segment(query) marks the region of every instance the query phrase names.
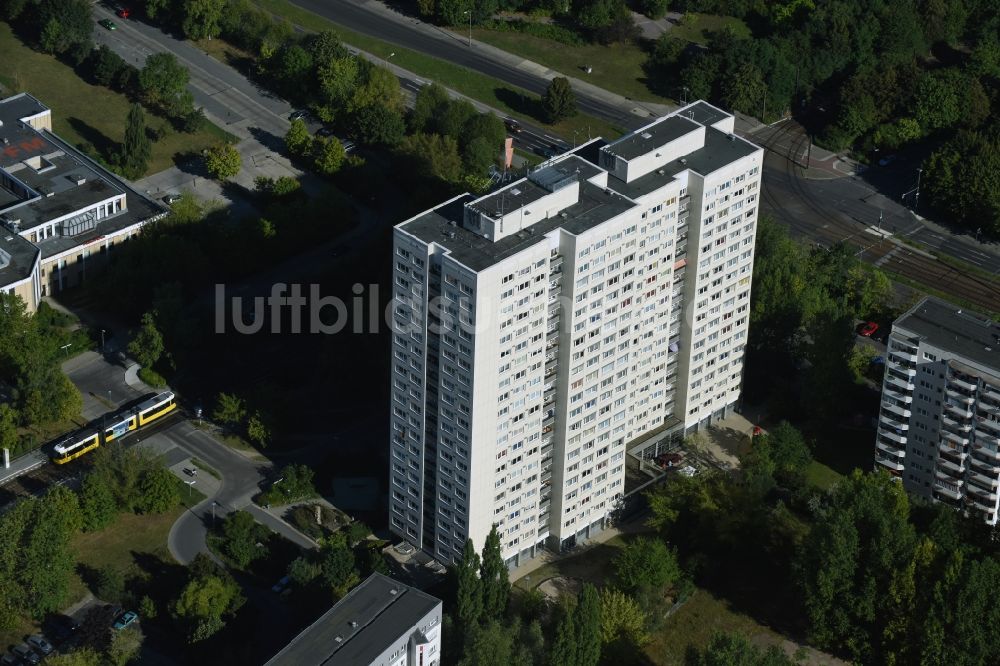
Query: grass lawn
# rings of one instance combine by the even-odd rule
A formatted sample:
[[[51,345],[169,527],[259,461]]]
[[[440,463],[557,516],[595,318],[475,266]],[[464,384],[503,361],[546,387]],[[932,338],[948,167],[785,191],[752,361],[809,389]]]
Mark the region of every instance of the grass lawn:
[[[726,27],[731,27],[737,36],[743,38],[750,37],[751,32],[743,20],[735,17],[705,14],[686,14],[686,20],[671,29],[670,34],[675,38],[699,44],[707,44],[710,34]]]
[[[539,98],[534,94],[466,68],[389,43],[345,28],[313,13],[295,6],[284,0],[256,0],[255,4],[274,14],[308,30],[316,31],[333,30],[348,44],[383,58],[394,52],[392,62],[396,65],[500,110],[504,113],[522,120],[539,123]],[[624,131],[604,121],[582,114],[544,127],[570,141],[574,131],[586,132],[609,139],[619,137]]]
[[[685,652],[688,646],[705,647],[715,632],[734,632],[742,634],[759,644],[773,644],[781,640],[781,636],[746,615],[733,611],[725,600],[718,599],[709,592],[699,587],[689,600],[654,633],[644,652],[654,663],[666,666],[685,664]]]
[[[620,95],[642,101],[667,102],[673,101],[651,92],[646,84],[643,66],[649,56],[640,44],[617,44],[606,46],[599,44],[588,44],[573,46],[519,32],[501,32],[479,28],[473,32],[474,38],[548,67],[570,77],[578,78]],[[589,75],[583,69],[587,65],[594,69]]]
[[[73,69],[51,56],[37,52],[22,43],[6,23],[0,23],[0,62],[7,63],[0,72],[0,82],[12,90],[28,92],[52,109],[54,133],[74,145],[89,143],[106,159],[115,152],[123,137],[130,101],[125,96],[103,87],[91,85],[79,78]],[[232,138],[225,131],[209,123],[204,130],[190,135],[173,131],[152,146],[152,154],[147,173],[152,174],[173,166],[175,156],[192,151],[199,151],[222,139]],[[157,128],[169,124],[165,119],[146,113],[147,126]]]
[[[844,478],[844,475],[835,471],[828,466],[815,460],[813,460],[805,470],[805,475],[808,482],[822,490],[828,489]]]

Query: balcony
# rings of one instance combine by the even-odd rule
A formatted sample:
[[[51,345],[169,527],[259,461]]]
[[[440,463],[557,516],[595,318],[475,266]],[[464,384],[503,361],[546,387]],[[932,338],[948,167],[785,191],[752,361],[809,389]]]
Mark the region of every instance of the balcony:
[[[887,382],[882,389],[883,396],[889,396],[896,400],[907,404],[912,403],[913,399],[911,394],[894,388],[890,388],[891,385]]]
[[[561,267],[563,263],[564,259],[562,255],[556,255],[551,257],[549,263],[549,267],[550,271],[554,271],[556,269]]]
[[[974,396],[947,386],[945,392],[948,398],[962,403],[970,406],[975,400],[975,396]]]
[[[880,428],[878,432],[880,438],[885,438],[889,440],[897,442],[900,444],[904,444],[908,441],[905,435],[897,433],[891,430],[887,429]]]
[[[960,484],[956,484],[942,479],[939,477],[934,480],[933,489],[937,492],[939,492],[946,497],[955,500],[961,499],[962,495],[960,488]]]
[[[941,430],[940,433],[943,438],[958,445],[962,446],[967,445],[970,441],[968,437],[964,437],[958,434],[945,430]]]
[[[887,400],[882,400],[882,406],[883,410],[887,410],[893,414],[901,418],[908,419],[911,415],[910,410],[906,409]]]
[[[986,436],[995,440],[1000,438],[1000,422],[994,421],[990,419],[978,416],[976,430],[977,436],[981,434]]]
[[[912,361],[906,356],[899,354],[898,352],[890,351],[888,357],[889,362],[895,367],[903,368],[906,373],[912,375],[916,373],[916,367],[915,356]]]
[[[981,459],[988,461],[1000,461],[1000,452],[996,444],[983,442],[977,435],[976,441],[973,445],[973,452]]]
[[[986,396],[991,399],[1000,402],[1000,387],[995,386],[984,382],[983,387],[983,391]]]
[[[966,486],[967,497],[979,499],[982,502],[987,506],[995,506],[998,498],[997,493],[972,485]]]
[[[969,380],[969,378],[964,378],[956,375],[948,376],[948,384],[966,392],[975,392],[977,389],[977,384]]]
[[[900,391],[911,392],[915,389],[915,385],[908,379],[903,379],[902,377],[898,376],[892,372],[887,372],[885,376],[885,381],[887,386],[891,386]]]
[[[943,425],[955,431],[965,433],[970,431],[972,427],[971,423],[962,423],[946,415],[943,415],[941,421]]]
[[[991,513],[996,512],[996,495],[991,501],[989,498],[989,494],[982,495],[975,493],[969,493],[966,497],[967,501],[975,508]]]
[[[891,341],[888,351],[892,354],[897,356],[904,360],[915,364],[918,360],[917,351],[914,347],[912,350],[895,341]]]
[[[884,410],[880,415],[880,422],[887,426],[889,428],[894,430],[903,432],[907,431],[909,427],[908,423],[899,420],[894,418]]]
[[[878,449],[886,453],[901,459],[905,456],[905,448],[897,444],[879,440],[876,444],[877,448]]]
[[[970,483],[970,489],[974,487],[981,487],[985,490],[994,493],[1000,484],[1000,479],[998,479],[996,475],[985,475],[979,472],[973,467],[970,471],[969,477]]]
[[[892,471],[901,471],[905,469],[905,467],[903,463],[894,459],[889,456],[883,456],[876,453],[876,463]]]
[[[938,471],[943,471],[952,476],[964,474],[967,468],[963,463],[957,463],[942,457],[938,461]]]
[[[955,447],[948,443],[942,441],[938,449],[941,454],[950,456],[963,461],[969,456],[968,452],[963,449]]]
[[[952,416],[961,420],[965,420],[969,419],[973,416],[973,412],[971,410],[971,406],[959,403],[945,402],[945,410]]]

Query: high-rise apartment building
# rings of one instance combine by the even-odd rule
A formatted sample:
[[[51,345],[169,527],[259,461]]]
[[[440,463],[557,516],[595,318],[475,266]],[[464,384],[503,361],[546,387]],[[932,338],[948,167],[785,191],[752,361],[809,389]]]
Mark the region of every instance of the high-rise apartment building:
[[[497,524],[509,565],[534,557],[541,548],[565,548],[603,528],[623,495],[626,445],[671,421],[688,430],[724,415],[739,399],[748,311],[763,150],[734,134],[734,117],[699,101],[612,143],[596,140],[549,161],[519,180],[485,196],[460,195],[395,227],[394,268],[390,468],[390,529],[445,563],[457,559],[468,537],[480,548],[492,525]]]
[[[905,488],[915,495],[944,503],[982,517],[989,524],[996,525],[1000,482],[1000,327],[987,317],[928,296],[895,321],[889,336],[874,465],[901,479]]]

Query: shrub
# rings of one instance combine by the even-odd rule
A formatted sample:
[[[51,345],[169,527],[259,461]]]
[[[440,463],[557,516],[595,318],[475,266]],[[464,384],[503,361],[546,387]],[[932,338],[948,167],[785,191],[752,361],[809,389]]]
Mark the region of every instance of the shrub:
[[[155,388],[162,388],[167,386],[167,383],[164,377],[155,371],[149,368],[143,367],[138,372],[138,376],[140,380],[149,386]]]

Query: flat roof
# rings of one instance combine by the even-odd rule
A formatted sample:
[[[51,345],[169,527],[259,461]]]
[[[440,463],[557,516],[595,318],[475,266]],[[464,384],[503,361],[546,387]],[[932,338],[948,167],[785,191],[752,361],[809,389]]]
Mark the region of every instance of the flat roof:
[[[586,181],[581,181],[578,201],[562,210],[560,214],[533,224],[523,230],[494,242],[463,227],[464,203],[474,197],[461,198],[438,207],[400,225],[400,229],[428,243],[435,243],[449,250],[453,259],[475,271],[480,271],[544,241],[545,235],[559,227],[570,233],[578,235],[635,207],[635,203],[616,193],[605,190]]]
[[[681,116],[686,117],[700,124],[707,126],[713,125],[724,119],[731,117],[732,114],[726,112],[713,106],[702,100],[699,100],[675,112]]]
[[[8,285],[23,280],[31,275],[40,252],[38,248],[22,237],[0,226],[0,286]]]
[[[439,599],[380,574],[374,573],[296,637],[268,662],[266,666],[365,666],[371,662],[441,604]]]
[[[605,151],[624,159],[629,160],[645,155],[699,128],[700,124],[686,117],[675,115],[668,115],[644,127],[634,131],[607,145]]]
[[[985,315],[955,305],[933,297],[926,297],[895,321],[892,327],[905,329],[933,346],[952,352],[992,370],[995,375],[1000,376],[1000,325]]]
[[[13,181],[6,187],[0,185],[0,209],[6,219],[17,222],[17,231],[22,234],[54,220],[92,207],[101,202],[125,194],[125,207],[121,212],[99,220],[94,227],[72,236],[55,235],[34,244],[40,252],[43,259],[71,250],[140,223],[157,218],[167,213],[167,209],[104,168],[55,135],[45,130],[37,130],[21,120],[47,112],[45,105],[27,93],[0,100],[0,169]],[[8,283],[4,275],[0,271],[0,284]]]

